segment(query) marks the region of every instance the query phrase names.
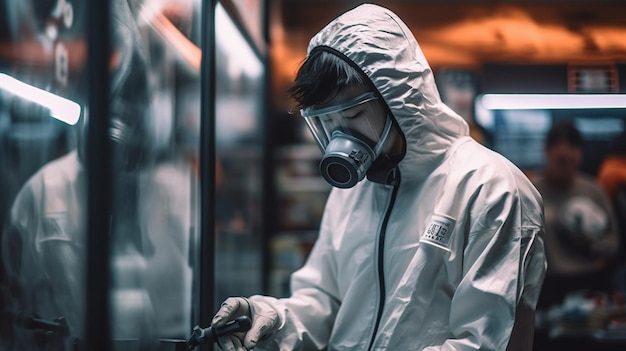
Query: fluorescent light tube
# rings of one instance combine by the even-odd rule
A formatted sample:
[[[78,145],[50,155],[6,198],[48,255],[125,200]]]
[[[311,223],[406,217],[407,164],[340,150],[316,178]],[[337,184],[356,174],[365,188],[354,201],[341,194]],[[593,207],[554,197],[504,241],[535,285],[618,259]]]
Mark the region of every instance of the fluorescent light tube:
[[[626,94],[593,94],[588,94],[484,94],[478,97],[478,102],[485,108],[489,110],[539,109],[622,109],[626,108]]]
[[[0,73],[0,88],[4,90],[45,107],[50,111],[51,116],[70,125],[75,125],[79,119],[81,111],[81,106],[75,102],[20,81],[6,74]]]

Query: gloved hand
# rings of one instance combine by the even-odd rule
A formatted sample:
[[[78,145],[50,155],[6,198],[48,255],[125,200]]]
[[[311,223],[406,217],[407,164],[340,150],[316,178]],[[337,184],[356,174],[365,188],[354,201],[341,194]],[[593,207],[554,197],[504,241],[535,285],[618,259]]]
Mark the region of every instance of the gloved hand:
[[[223,351],[244,351],[251,350],[256,346],[257,342],[271,335],[279,325],[279,320],[277,312],[267,303],[258,301],[254,301],[241,297],[231,297],[224,301],[212,320],[211,327],[216,328],[221,327],[231,320],[244,315],[250,317],[252,325],[249,331],[240,333],[235,333],[218,338],[218,344]]]

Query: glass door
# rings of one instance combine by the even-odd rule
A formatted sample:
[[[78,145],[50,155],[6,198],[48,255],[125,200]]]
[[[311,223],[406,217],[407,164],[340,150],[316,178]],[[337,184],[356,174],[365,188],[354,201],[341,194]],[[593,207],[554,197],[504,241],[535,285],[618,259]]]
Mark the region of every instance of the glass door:
[[[229,295],[247,295],[264,292],[264,230],[263,211],[265,175],[264,105],[265,63],[255,35],[241,22],[237,3],[195,0],[114,0],[95,2],[83,0],[18,1],[4,0],[0,2],[0,184],[1,261],[0,280],[0,350],[181,350],[195,326],[207,327],[216,305]]]
[[[84,23],[85,1],[30,1],[0,1],[0,120],[0,240],[0,350],[59,350],[78,344],[84,335],[86,303],[85,285],[87,205],[83,123],[88,113],[87,76],[88,46]]]
[[[110,330],[114,350],[146,350],[171,349],[184,342],[191,332],[192,312],[193,271],[197,268],[194,258],[198,249],[198,211],[200,132],[202,123],[200,104],[201,99],[200,72],[201,54],[199,32],[202,3],[194,1],[138,1],[112,0],[111,5],[111,50],[112,64],[109,136],[111,149],[110,269]]]

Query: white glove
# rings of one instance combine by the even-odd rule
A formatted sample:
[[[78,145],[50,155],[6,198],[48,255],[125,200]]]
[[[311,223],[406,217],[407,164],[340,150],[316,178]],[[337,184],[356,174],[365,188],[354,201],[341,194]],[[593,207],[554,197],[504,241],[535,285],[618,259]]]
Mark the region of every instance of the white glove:
[[[251,350],[256,346],[257,342],[270,336],[279,325],[277,312],[267,303],[258,301],[254,301],[241,297],[230,297],[224,301],[212,320],[211,327],[216,328],[221,327],[231,320],[244,315],[250,317],[252,325],[249,331],[222,336],[218,340],[218,344],[223,351],[244,351]]]

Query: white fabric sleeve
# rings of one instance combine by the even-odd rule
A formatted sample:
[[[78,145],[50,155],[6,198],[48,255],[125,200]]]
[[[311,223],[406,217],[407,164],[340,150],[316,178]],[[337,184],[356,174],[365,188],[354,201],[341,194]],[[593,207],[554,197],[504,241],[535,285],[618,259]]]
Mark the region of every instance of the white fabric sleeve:
[[[527,292],[536,295],[529,301],[522,299],[526,275],[530,274],[532,279],[542,281],[545,269],[541,238],[542,228],[541,223],[530,223],[521,219],[526,215],[522,199],[516,194],[483,189],[477,199],[467,210],[472,213],[470,217],[469,230],[466,234],[466,248],[463,254],[463,277],[458,285],[451,302],[449,326],[454,338],[446,340],[443,344],[426,348],[424,351],[457,350],[506,350],[512,334],[516,317],[524,317],[518,321],[533,325],[534,307],[539,291]],[[516,312],[523,312],[525,315],[516,316]],[[537,258],[532,257],[537,252]]]
[[[275,308],[280,318],[279,327],[275,333],[266,340],[258,342],[257,350],[275,350],[288,351],[304,349],[309,350],[323,350],[327,348],[331,332],[340,303],[338,293],[334,253],[330,241],[332,231],[330,223],[329,215],[325,214],[321,227],[319,236],[304,266],[292,274],[291,281],[292,295],[288,298],[278,299],[266,296],[250,296],[251,301],[263,300]]]

